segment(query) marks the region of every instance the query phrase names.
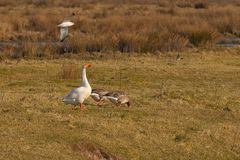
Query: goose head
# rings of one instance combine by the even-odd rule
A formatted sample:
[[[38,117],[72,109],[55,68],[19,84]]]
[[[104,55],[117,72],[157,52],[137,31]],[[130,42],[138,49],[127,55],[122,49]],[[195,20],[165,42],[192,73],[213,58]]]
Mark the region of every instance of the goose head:
[[[89,64],[85,64],[81,67],[85,69],[88,68],[89,68],[93,65]]]

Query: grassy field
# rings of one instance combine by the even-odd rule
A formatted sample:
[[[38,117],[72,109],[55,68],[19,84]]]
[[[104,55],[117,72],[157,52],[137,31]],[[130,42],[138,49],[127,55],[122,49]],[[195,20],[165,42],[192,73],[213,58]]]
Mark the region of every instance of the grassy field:
[[[123,55],[114,59],[103,58],[84,60],[76,58],[63,58],[51,60],[5,60],[0,62],[0,125],[0,159],[48,159],[98,159],[97,155],[101,153],[111,154],[116,159],[201,159],[236,160],[240,159],[240,92],[239,88],[240,84],[240,49],[225,49],[209,51],[197,51],[181,53],[182,60],[176,62],[176,53],[170,53],[157,56],[142,55],[130,56]],[[79,110],[73,110],[71,106],[66,105],[61,102],[60,97],[80,83],[80,65],[90,62],[94,66],[87,71],[88,78],[93,88],[120,89],[126,91],[131,97],[132,106],[128,108],[113,108],[109,102],[100,108],[94,105],[90,97],[86,103],[87,109],[83,111]]]
[[[0,0],[0,7],[0,118],[0,159],[87,159],[96,160],[104,158],[109,159],[160,159],[169,160],[182,159],[223,160],[227,159],[240,160],[240,60],[240,48],[217,48],[214,43],[221,39],[231,37],[240,37],[240,4],[238,0],[187,0],[120,0],[23,0],[19,1]],[[86,102],[87,110],[74,110],[72,106],[64,104],[60,99],[64,94],[80,84],[81,65],[85,63],[90,63],[94,66],[87,71],[89,81],[93,88],[102,88],[112,90],[123,90],[129,94],[131,101],[131,107],[114,108],[108,101],[101,107],[96,106],[90,97]],[[63,21],[65,16],[74,12],[75,16],[71,20],[76,24],[69,30],[69,36],[62,44],[50,45],[59,40],[59,29],[56,25]],[[183,59],[175,60],[179,53]],[[39,42],[48,42],[41,46]]]

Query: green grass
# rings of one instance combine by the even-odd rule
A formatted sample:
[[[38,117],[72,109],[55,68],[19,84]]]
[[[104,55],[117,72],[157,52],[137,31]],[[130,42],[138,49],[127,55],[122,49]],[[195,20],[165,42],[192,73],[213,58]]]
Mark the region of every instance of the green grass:
[[[184,60],[175,61],[176,53],[171,53],[167,56],[156,57],[152,56],[126,57],[110,60],[91,60],[87,61],[74,59],[40,60],[22,60],[18,63],[13,60],[0,62],[0,114],[0,142],[0,159],[48,159],[87,159],[87,153],[80,150],[73,149],[73,146],[85,142],[104,149],[105,151],[123,159],[231,159],[240,159],[240,108],[240,80],[239,55],[230,50],[228,54],[223,51],[192,53],[183,53]],[[112,108],[109,102],[102,108],[95,107],[90,98],[86,102],[87,109],[83,111],[71,109],[74,107],[62,103],[60,97],[80,83],[80,79],[61,79],[60,73],[62,64],[76,64],[80,68],[81,64],[91,62],[94,66],[87,71],[89,81],[94,88],[121,89],[125,91],[130,95],[132,102],[132,108]]]

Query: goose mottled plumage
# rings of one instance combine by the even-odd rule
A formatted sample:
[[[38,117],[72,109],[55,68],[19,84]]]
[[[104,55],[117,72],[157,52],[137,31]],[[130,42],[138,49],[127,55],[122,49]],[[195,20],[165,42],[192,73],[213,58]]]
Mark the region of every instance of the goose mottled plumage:
[[[93,100],[99,103],[97,104],[100,105],[100,103],[104,101],[106,98],[105,96],[108,92],[109,94],[109,92],[103,89],[92,89],[92,91],[91,95],[90,95]]]
[[[117,106],[121,106],[122,105],[127,104],[128,108],[130,105],[130,100],[128,96],[122,91],[113,91],[111,92],[110,92],[105,95],[107,99],[108,99],[114,104]]]

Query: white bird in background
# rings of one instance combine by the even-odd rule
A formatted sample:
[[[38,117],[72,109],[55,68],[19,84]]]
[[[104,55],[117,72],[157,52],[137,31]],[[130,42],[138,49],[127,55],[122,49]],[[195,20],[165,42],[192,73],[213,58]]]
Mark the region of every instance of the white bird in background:
[[[70,27],[74,25],[74,23],[70,21],[70,17],[75,15],[75,13],[72,13],[72,14],[66,17],[62,23],[57,26],[60,27],[60,42],[63,42],[67,36],[68,34],[68,27]]]
[[[84,100],[88,98],[91,95],[92,89],[87,79],[86,72],[86,68],[92,67],[91,66],[91,64],[86,64],[82,66],[82,85],[81,83],[80,87],[74,89],[64,96],[63,101],[66,104],[71,104],[75,106],[75,109],[77,105],[80,105],[80,109],[82,109],[86,106],[83,105]]]

